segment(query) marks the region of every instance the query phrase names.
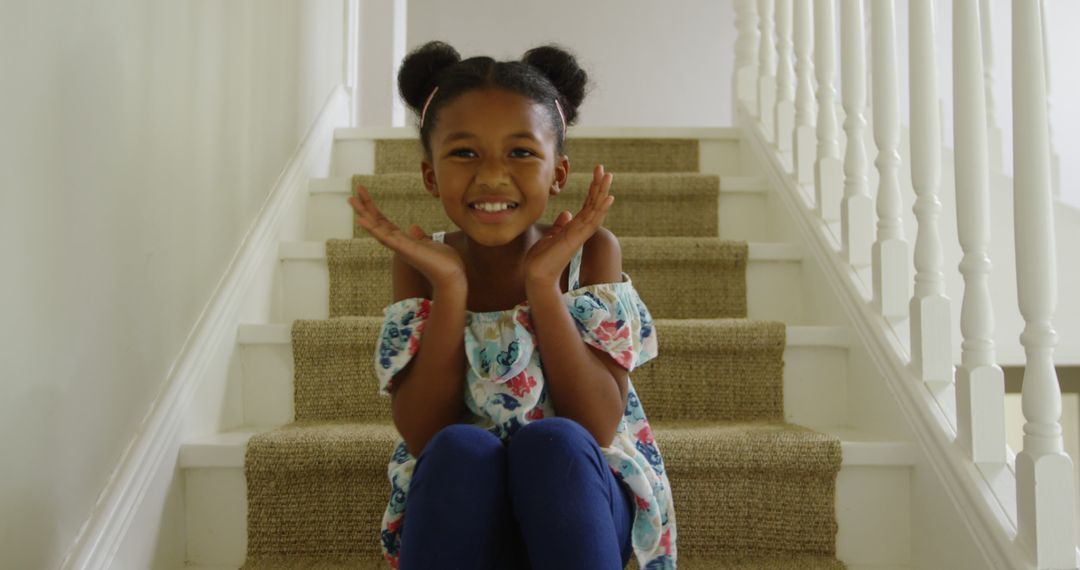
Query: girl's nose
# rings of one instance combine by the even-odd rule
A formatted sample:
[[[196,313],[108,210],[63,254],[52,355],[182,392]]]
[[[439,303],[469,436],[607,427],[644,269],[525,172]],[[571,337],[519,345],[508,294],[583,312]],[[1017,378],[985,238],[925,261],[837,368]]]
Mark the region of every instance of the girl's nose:
[[[482,161],[476,174],[476,181],[478,185],[493,188],[509,184],[509,176],[507,166],[501,157],[491,157]]]

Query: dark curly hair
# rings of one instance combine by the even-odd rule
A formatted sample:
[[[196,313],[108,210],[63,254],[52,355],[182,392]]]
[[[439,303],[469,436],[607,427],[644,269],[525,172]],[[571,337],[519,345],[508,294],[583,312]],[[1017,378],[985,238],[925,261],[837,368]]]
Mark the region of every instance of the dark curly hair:
[[[589,75],[578,65],[575,56],[561,47],[551,44],[527,50],[520,61],[498,61],[486,56],[478,56],[463,60],[455,48],[441,41],[431,41],[410,52],[403,61],[397,75],[398,89],[403,100],[416,112],[420,138],[426,159],[431,160],[430,135],[437,121],[440,109],[464,93],[477,89],[500,88],[521,94],[548,108],[556,138],[556,153],[563,154],[563,128],[555,101],[562,107],[567,125],[573,124],[578,115],[578,109],[584,98]],[[428,108],[423,125],[419,127],[419,118],[425,102],[436,85],[439,90]]]

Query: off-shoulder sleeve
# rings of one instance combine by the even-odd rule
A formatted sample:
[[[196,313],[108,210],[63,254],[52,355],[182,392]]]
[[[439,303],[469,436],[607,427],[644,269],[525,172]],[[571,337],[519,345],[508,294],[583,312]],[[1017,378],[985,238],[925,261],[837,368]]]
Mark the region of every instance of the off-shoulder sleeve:
[[[655,357],[658,353],[657,339],[652,316],[624,272],[622,282],[591,285],[579,288],[565,294],[564,300],[584,341],[588,344],[606,352],[621,366],[630,371]]]
[[[405,367],[419,349],[421,337],[430,313],[431,299],[414,297],[400,300],[383,309],[384,319],[374,357],[375,370],[379,385],[378,393],[389,398],[392,387],[393,376]]]

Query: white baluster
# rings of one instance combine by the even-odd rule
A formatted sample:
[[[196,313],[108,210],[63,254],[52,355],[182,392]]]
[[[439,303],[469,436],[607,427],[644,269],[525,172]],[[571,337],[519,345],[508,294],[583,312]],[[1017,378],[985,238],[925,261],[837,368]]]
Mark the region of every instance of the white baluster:
[[[1051,322],[1057,302],[1053,207],[1050,168],[1050,145],[1046,101],[1045,65],[1039,7],[1036,3],[1016,1],[1012,3],[1013,33],[1014,200],[1015,247],[1019,306],[1026,324],[1020,339],[1025,349],[1026,361],[1022,391],[1022,408],[1025,419],[1023,449],[1016,457],[1018,540],[1032,554],[1037,568],[1076,568],[1073,462],[1063,450],[1062,428],[1059,422],[1062,409],[1061,395],[1053,360],[1057,336]]]
[[[1050,58],[1051,53],[1047,44],[1046,7],[1046,0],[1038,0],[1039,2],[1042,25],[1042,40],[1046,89],[1046,99],[1048,123],[1048,136],[1050,157],[1051,179],[1051,187],[1055,196],[1060,196],[1060,156],[1054,143],[1053,108],[1053,96],[1051,82],[1052,76]]]
[[[872,80],[874,136],[879,151],[875,162],[879,175],[879,182],[876,206],[878,219],[877,238],[872,249],[873,298],[878,310],[885,316],[898,317],[906,316],[909,278],[908,246],[903,234],[899,180],[900,155],[899,151],[900,128],[893,0],[874,0],[870,5],[871,16],[873,73]]]
[[[778,151],[785,153],[791,151],[791,138],[793,130],[794,116],[794,94],[792,60],[792,0],[776,0],[778,54],[777,81],[777,99],[774,111],[774,143]]]
[[[817,129],[817,158],[814,169],[815,201],[816,211],[821,218],[827,220],[840,220],[840,193],[843,183],[840,158],[836,109],[834,31],[834,0],[815,0],[814,31],[814,46],[815,68],[818,85],[817,96],[818,106]]]
[[[990,238],[990,198],[986,116],[978,6],[978,0],[953,0],[953,57],[955,172],[957,227],[963,255],[959,268],[964,278],[964,291],[961,311],[962,350],[961,365],[956,374],[957,440],[968,451],[975,462],[1005,463],[1004,390],[1003,372],[996,364],[993,336],[994,318],[989,286],[991,263],[988,253]]]
[[[868,191],[867,171],[868,167],[864,138],[866,129],[866,75],[863,9],[862,0],[841,0],[841,34],[842,96],[845,115],[844,130],[847,136],[846,152],[844,159],[844,195],[841,206],[841,243],[843,256],[851,265],[869,265],[871,258],[871,247],[873,240],[873,203]]]
[[[736,94],[732,102],[743,102],[752,113],[757,111],[758,52],[759,32],[757,26],[756,0],[736,0],[735,6],[736,12],[736,25],[738,32],[735,50],[736,59],[735,68],[735,85],[734,90]],[[733,109],[733,117],[737,115],[737,109]]]
[[[812,51],[812,4],[810,0],[796,0],[795,5],[795,24],[794,28],[797,78],[796,101],[796,125],[792,143],[794,169],[797,182],[800,186],[813,184],[813,168],[815,157],[815,104],[812,81],[813,70]]]
[[[942,207],[938,197],[941,178],[941,133],[940,108],[937,90],[937,75],[933,0],[909,0],[909,41],[910,145],[912,182],[917,198],[913,207],[917,222],[914,262],[916,270],[914,293],[909,305],[910,315],[911,364],[918,377],[927,382],[951,382],[953,377],[951,308],[949,299],[945,294],[942,245],[939,235],[938,221]]]
[[[774,42],[774,23],[773,16],[774,0],[758,0],[758,6],[759,26],[761,34],[759,40],[759,66],[758,103],[757,116],[762,125],[766,139],[771,143],[774,135],[773,127],[776,92],[776,46]]]
[[[983,69],[987,115],[989,155],[991,169],[995,172],[1001,172],[1003,165],[1003,137],[1002,130],[998,125],[996,99],[994,92],[994,54],[992,20],[992,2],[988,0],[980,0],[980,17],[983,57]]]

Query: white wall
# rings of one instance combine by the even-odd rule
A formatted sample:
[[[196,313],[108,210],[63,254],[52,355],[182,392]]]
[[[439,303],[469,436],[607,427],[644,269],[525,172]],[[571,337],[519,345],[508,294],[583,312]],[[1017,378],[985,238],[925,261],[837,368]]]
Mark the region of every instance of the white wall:
[[[594,82],[594,91],[588,94],[580,110],[578,124],[596,126],[731,126],[730,78],[734,59],[734,13],[731,0],[687,0],[663,3],[646,0],[551,0],[539,3],[501,0],[410,0],[408,5],[407,51],[431,40],[443,40],[454,46],[464,58],[485,54],[500,60],[519,59],[527,49],[554,41],[572,50]]]
[[[0,11],[0,165],[0,367],[0,568],[57,568],[168,375],[182,347],[281,170],[333,87],[342,82],[342,0],[298,3],[286,0],[183,1],[107,0],[84,2],[5,2]]]

